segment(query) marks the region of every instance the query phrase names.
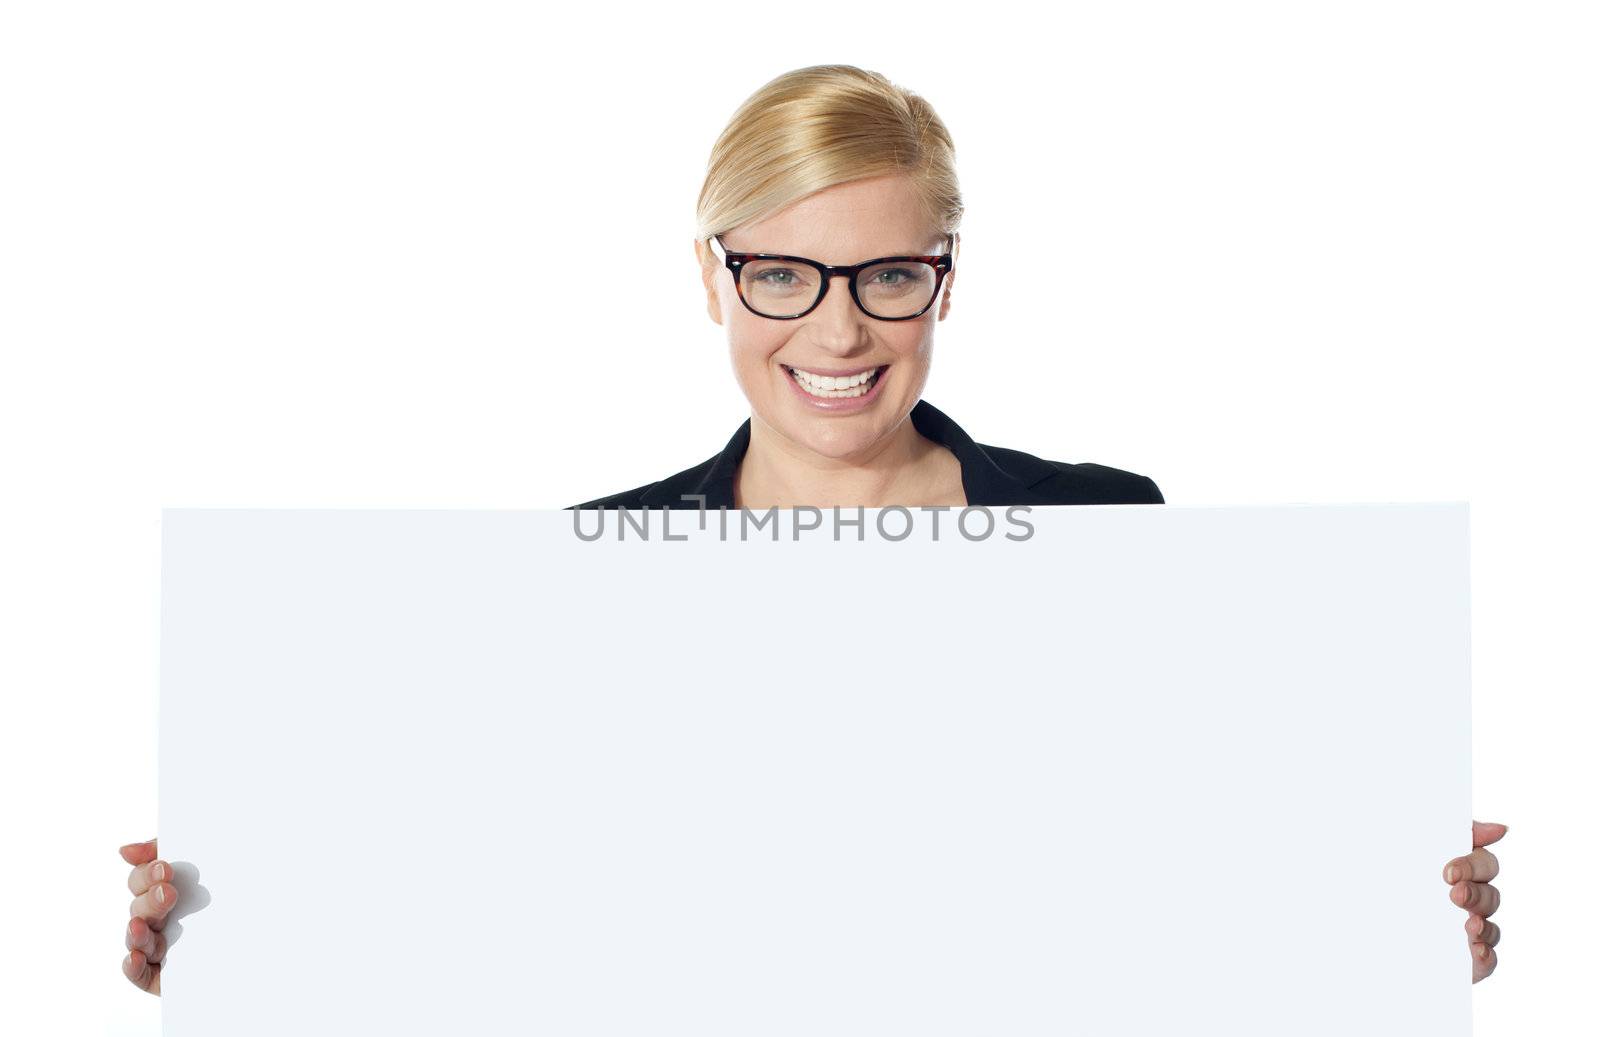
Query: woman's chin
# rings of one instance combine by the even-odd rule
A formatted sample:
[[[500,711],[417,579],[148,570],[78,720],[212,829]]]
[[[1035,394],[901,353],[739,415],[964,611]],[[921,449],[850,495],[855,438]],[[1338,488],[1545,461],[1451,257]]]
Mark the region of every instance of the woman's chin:
[[[839,460],[850,460],[871,452],[875,444],[897,424],[885,417],[894,406],[892,401],[884,400],[872,409],[851,415],[821,415],[785,408],[778,429],[792,442],[819,456]]]

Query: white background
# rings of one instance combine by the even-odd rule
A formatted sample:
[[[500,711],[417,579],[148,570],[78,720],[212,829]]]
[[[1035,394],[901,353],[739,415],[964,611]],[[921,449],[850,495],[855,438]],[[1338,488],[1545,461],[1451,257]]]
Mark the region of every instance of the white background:
[[[1585,3],[1116,4],[1049,11],[1003,5],[708,5],[551,11],[520,4],[7,5],[0,24],[0,674],[0,886],[12,907],[0,954],[1,1003],[34,1033],[155,1034],[159,1007],[119,973],[128,896],[118,845],[155,834],[158,524],[160,506],[555,507],[636,486],[710,457],[747,414],[690,256],[694,202],[711,142],[742,99],[781,71],[833,60],[875,69],[929,97],[954,134],[967,205],[960,282],[926,395],[981,441],[1151,474],[1173,504],[1468,500],[1473,508],[1475,814],[1505,823],[1501,967],[1474,991],[1480,1035],[1593,1033],[1592,1003],[1576,996],[1600,967],[1592,897],[1595,696],[1594,359],[1600,346],[1596,16]],[[1361,906],[1340,895],[1339,875],[1379,851],[1352,818],[1335,820],[1327,860],[1306,862],[1306,897],[1326,906],[1327,934],[1362,968]],[[598,273],[623,244],[636,308],[597,304]],[[1016,306],[1015,285],[1043,262],[1062,302],[1039,313]],[[1198,955],[1220,906],[1193,890],[1182,923]],[[263,985],[295,947],[289,926],[261,936]],[[285,892],[316,878],[317,861],[284,857]],[[418,910],[427,912],[429,846],[416,846]]]

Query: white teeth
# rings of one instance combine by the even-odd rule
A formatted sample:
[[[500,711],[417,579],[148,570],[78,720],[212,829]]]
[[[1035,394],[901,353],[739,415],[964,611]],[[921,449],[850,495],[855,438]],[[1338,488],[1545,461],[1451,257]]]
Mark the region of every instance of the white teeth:
[[[812,374],[797,368],[789,367],[797,383],[810,394],[822,398],[852,398],[860,396],[870,390],[880,369],[873,369],[850,376],[838,377]]]

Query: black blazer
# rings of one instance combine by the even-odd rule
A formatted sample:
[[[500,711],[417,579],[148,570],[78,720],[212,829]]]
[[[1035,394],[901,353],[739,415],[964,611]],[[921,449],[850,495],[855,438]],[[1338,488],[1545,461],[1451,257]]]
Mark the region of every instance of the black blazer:
[[[976,443],[955,421],[922,399],[909,412],[915,428],[925,437],[950,449],[959,460],[968,506],[1091,504],[1161,504],[1165,501],[1155,482],[1147,476],[1088,462],[1075,463],[1046,460],[1021,451]],[[572,506],[564,510],[619,508],[631,509],[658,508],[695,510],[703,507],[699,499],[684,499],[684,495],[703,495],[705,509],[734,508],[734,476],[748,446],[751,422],[747,417],[720,453],[693,467],[653,483]]]

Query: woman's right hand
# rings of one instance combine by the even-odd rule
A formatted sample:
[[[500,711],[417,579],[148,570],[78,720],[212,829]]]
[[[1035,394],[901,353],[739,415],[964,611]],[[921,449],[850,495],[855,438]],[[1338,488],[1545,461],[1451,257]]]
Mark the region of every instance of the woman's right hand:
[[[162,932],[168,915],[177,902],[177,892],[172,883],[172,865],[157,859],[157,840],[125,845],[119,849],[123,859],[134,866],[129,878],[129,889],[134,894],[124,943],[130,952],[123,960],[123,972],[131,982],[152,994],[160,996],[160,973],[167,947],[166,939]]]

